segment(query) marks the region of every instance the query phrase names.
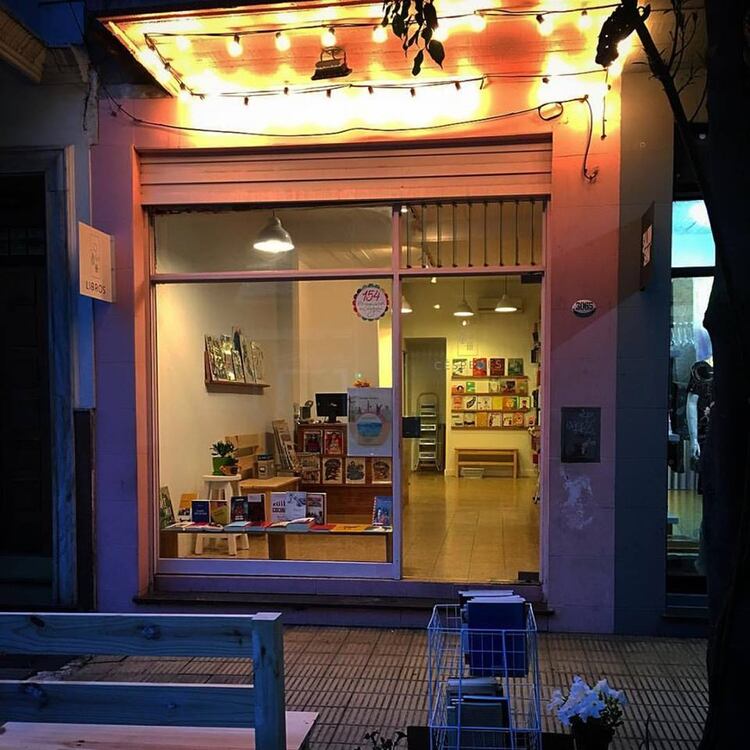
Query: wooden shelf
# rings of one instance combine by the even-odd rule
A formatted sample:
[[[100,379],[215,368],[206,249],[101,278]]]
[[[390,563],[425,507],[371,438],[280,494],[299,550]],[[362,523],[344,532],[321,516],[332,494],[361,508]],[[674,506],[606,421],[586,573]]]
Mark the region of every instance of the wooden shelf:
[[[264,390],[271,385],[263,383],[251,383],[226,381],[228,382],[205,381],[206,390],[211,393],[236,393],[259,394],[263,394]]]
[[[487,427],[465,426],[451,426],[451,429],[455,430],[474,431],[525,431],[530,428],[526,426],[506,427]]]
[[[485,376],[459,376],[453,375],[450,380],[511,380],[528,379],[529,375],[521,375]]]

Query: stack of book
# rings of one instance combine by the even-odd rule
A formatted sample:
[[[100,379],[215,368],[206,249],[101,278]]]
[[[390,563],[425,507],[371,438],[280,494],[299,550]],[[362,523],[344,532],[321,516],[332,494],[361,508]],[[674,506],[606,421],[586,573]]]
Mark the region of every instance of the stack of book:
[[[504,696],[501,683],[495,677],[469,677],[449,679],[446,684],[446,750],[467,750],[477,748],[492,748],[498,750],[511,747],[510,720],[511,714],[509,710],[508,699]]]

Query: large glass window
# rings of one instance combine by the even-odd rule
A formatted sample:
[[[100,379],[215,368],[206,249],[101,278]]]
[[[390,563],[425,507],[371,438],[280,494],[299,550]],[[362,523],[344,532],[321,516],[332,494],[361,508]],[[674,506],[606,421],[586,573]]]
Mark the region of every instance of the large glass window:
[[[714,246],[703,201],[682,201],[674,204],[672,250],[673,257],[672,312],[670,339],[670,371],[668,461],[667,546],[667,585],[668,603],[673,606],[696,606],[703,602],[705,595],[705,574],[702,537],[703,506],[702,501],[702,451],[711,417],[713,362],[710,338],[703,324],[713,281]]]

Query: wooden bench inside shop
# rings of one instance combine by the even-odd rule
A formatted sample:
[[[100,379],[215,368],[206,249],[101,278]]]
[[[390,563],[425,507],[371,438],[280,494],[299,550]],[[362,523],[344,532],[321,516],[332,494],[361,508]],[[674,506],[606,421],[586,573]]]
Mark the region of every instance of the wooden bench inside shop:
[[[305,748],[318,713],[285,711],[283,641],[280,613],[260,613],[253,615],[172,615],[0,613],[0,646],[5,654],[122,655],[145,657],[241,657],[253,660],[253,684],[186,684],[0,680],[0,722],[6,722],[0,730],[0,750],[66,750],[70,748],[95,748],[99,750],[169,750],[182,747],[192,750],[288,750]]]
[[[461,469],[465,467],[480,468],[510,468],[512,478],[517,479],[519,462],[517,449],[462,448],[455,448],[456,462],[456,476],[461,477]]]

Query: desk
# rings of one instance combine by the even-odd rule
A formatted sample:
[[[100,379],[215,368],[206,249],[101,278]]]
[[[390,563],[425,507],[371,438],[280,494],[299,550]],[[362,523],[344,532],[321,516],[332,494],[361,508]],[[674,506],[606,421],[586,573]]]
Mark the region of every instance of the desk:
[[[460,477],[462,467],[506,467],[511,469],[512,478],[516,479],[518,475],[518,449],[456,448],[455,448],[456,460],[456,476]]]
[[[264,516],[266,521],[271,521],[271,492],[299,491],[299,477],[279,476],[265,479],[251,479],[240,482],[239,487],[240,495],[264,493]]]

